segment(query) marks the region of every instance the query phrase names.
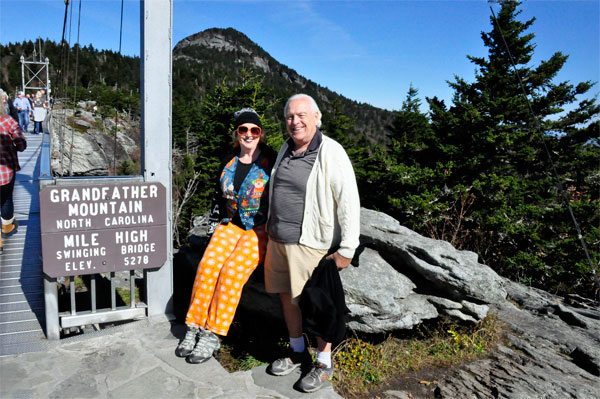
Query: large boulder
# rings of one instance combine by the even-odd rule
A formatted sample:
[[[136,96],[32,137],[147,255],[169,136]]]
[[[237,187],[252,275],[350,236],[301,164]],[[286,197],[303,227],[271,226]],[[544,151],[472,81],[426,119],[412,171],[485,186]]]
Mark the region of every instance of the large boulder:
[[[471,252],[457,250],[446,242],[426,238],[402,226],[394,219],[382,213],[361,209],[361,240],[364,244],[357,253],[357,266],[351,266],[340,273],[348,308],[347,325],[351,330],[367,333],[382,333],[405,329],[410,329],[424,321],[444,315],[460,322],[473,323],[481,321],[488,314],[489,304],[501,301],[506,297],[502,279],[488,267],[477,262],[477,256]],[[246,286],[239,308],[254,312],[262,313],[264,317],[281,318],[277,296],[267,294],[264,290],[261,268]],[[205,245],[209,230],[206,215],[195,220],[189,241],[200,246]]]
[[[344,289],[347,305],[350,311],[347,326],[353,330],[370,333],[378,333],[403,329],[409,329],[418,324],[423,320],[437,317],[438,313],[433,305],[428,301],[426,296],[414,293],[416,286],[409,278],[398,272],[381,257],[375,250],[368,248],[359,255],[359,267],[351,266],[341,271],[340,275]]]
[[[503,284],[503,280],[489,267],[477,261],[477,256],[474,252],[457,250],[448,242],[427,238],[403,226],[395,219],[383,213],[362,208],[361,213],[361,239],[372,243],[396,270],[418,275],[427,285],[424,289],[439,296],[444,297],[458,301],[467,300],[471,302],[487,304],[504,302],[507,294]]]

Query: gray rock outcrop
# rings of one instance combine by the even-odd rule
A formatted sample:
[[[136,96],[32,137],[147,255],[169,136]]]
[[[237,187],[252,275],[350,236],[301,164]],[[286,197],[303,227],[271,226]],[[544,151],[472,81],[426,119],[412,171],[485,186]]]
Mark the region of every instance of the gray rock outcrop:
[[[400,272],[410,272],[415,273],[425,279],[438,296],[449,298],[459,301],[466,300],[477,303],[498,303],[504,301],[507,294],[503,286],[503,281],[491,268],[478,262],[474,252],[457,250],[448,242],[426,238],[400,225],[398,221],[383,213],[370,210],[362,209],[361,214],[361,237],[372,242],[384,256]]]
[[[471,363],[454,370],[437,384],[436,393],[438,398],[459,398],[463,397],[517,399],[552,398],[570,398],[587,399],[597,398],[600,390],[600,310],[597,304],[589,305],[584,301],[566,299],[551,295],[543,291],[505,280],[505,285],[510,300],[492,306],[492,310],[506,326],[506,340],[490,358]]]
[[[82,101],[79,105],[85,108],[79,108],[75,112],[71,109],[62,109],[55,107],[50,118],[49,129],[52,135],[52,142],[51,165],[54,175],[93,176],[104,176],[112,174],[113,163],[118,167],[125,161],[134,161],[139,155],[139,128],[137,122],[132,124],[120,119],[116,129],[114,118],[102,118],[86,109],[90,107],[94,107],[95,103]],[[116,131],[116,149],[114,137]]]
[[[351,266],[340,273],[350,314],[347,319],[348,329],[368,333],[379,333],[412,328],[423,321],[445,315],[461,322],[476,323],[492,312],[504,327],[505,339],[488,358],[463,365],[445,372],[443,378],[438,378],[428,397],[451,399],[464,398],[540,399],[559,398],[595,399],[600,391],[600,308],[596,302],[575,296],[564,298],[502,278],[485,265],[478,263],[476,253],[454,249],[449,243],[424,237],[402,226],[390,216],[362,208],[361,215],[361,241],[367,246],[358,257],[358,267]],[[282,319],[278,297],[266,293],[259,276],[254,276],[244,289],[240,309],[261,313],[261,317]],[[407,392],[391,391],[383,394],[383,398],[420,397]],[[197,232],[203,230],[200,222]]]

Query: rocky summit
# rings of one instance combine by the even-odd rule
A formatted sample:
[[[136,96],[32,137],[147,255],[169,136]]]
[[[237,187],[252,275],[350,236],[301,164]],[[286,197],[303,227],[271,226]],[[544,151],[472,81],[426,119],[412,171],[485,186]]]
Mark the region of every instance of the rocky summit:
[[[476,253],[458,250],[447,242],[430,239],[402,226],[394,219],[386,214],[362,208],[361,213],[361,245],[351,266],[340,273],[349,310],[346,326],[351,330],[364,333],[383,333],[411,329],[424,321],[442,316],[454,318],[460,323],[476,323],[492,312],[506,326],[505,340],[490,357],[452,369],[437,383],[434,394],[435,398],[495,398],[518,399],[547,398],[597,398],[600,386],[600,309],[597,302],[576,296],[561,297],[505,279],[483,264],[479,263]],[[245,288],[240,307],[241,311],[260,313],[260,317],[283,324],[278,297],[265,293],[261,277],[256,272]],[[201,244],[206,236],[205,219],[199,217],[190,237],[192,243]],[[196,265],[201,255],[202,244],[186,255],[192,265]],[[390,391],[385,393],[387,399],[412,397],[408,392]]]

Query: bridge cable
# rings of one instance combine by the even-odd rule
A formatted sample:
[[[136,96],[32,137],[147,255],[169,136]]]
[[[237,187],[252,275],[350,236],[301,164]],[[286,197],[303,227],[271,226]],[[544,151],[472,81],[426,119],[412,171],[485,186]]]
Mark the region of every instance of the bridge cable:
[[[527,104],[536,129],[546,154],[550,162],[552,173],[559,184],[558,188],[559,192],[567,206],[574,225],[576,229],[578,238],[581,243],[589,264],[591,273],[593,274],[595,282],[599,290],[597,294],[600,298],[600,281],[587,247],[579,224],[576,218],[565,190],[564,190],[562,180],[558,174],[553,160],[544,138],[544,134],[538,117],[533,110],[529,96],[517,69],[516,64],[505,38],[504,34],[497,19],[492,7],[490,6],[491,13],[494,21],[502,38],[506,50],[508,54],[513,68],[518,79],[519,84]]]
[[[124,5],[124,0],[121,0],[120,24],[119,47],[119,56],[117,59],[117,72],[116,91],[116,95],[117,101],[119,98],[119,92],[120,70],[120,66],[122,55],[121,53],[122,47],[123,17],[124,11],[123,13]],[[115,129],[113,151],[113,174],[116,175],[117,173],[116,167],[117,145],[118,125],[119,121],[118,114],[118,100],[115,106]]]
[[[73,115],[71,127],[71,139],[69,161],[70,159],[69,172],[69,176],[73,176],[72,163],[74,143],[75,117],[75,109],[77,105],[77,97],[78,75],[78,62],[80,46],[79,39],[80,32],[81,6],[82,2],[79,0],[78,19],[77,32],[76,55],[75,73],[74,80],[73,110]]]
[[[62,49],[61,56],[60,85],[59,94],[66,96],[66,89],[69,71],[68,70],[70,50],[70,37],[72,14],[72,5],[69,0],[65,0],[65,15],[63,25],[63,31],[61,45]],[[66,113],[63,112],[62,122],[58,122],[60,127],[59,134],[60,159],[61,171],[60,175],[65,176],[64,157],[64,149],[65,145],[64,128],[67,123],[66,120]],[[68,43],[65,39],[69,6],[71,6],[71,17],[69,20],[69,39]],[[55,95],[55,99],[57,99],[59,95]],[[67,73],[63,73],[64,70]]]
[[[61,46],[60,63],[59,61],[60,69],[58,73],[59,79],[57,88],[61,87],[59,86],[62,82],[63,78],[64,63],[65,53],[65,35],[67,23],[68,14],[69,0],[65,0],[65,9],[63,25],[62,33]]]

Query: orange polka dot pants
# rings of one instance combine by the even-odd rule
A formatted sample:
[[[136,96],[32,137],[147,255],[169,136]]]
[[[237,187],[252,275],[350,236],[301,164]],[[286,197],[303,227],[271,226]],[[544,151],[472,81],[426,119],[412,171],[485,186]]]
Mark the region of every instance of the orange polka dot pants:
[[[186,318],[186,325],[202,327],[223,336],[227,334],[234,317],[241,295],[243,287],[256,267],[263,261],[266,249],[267,237],[264,225],[259,226],[247,231],[231,223],[218,225],[198,266],[193,288],[190,304]]]

